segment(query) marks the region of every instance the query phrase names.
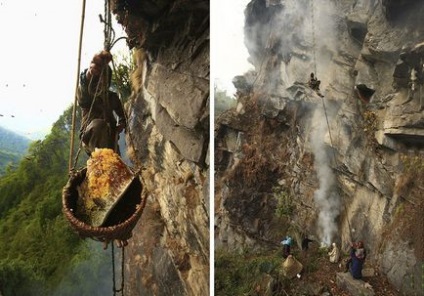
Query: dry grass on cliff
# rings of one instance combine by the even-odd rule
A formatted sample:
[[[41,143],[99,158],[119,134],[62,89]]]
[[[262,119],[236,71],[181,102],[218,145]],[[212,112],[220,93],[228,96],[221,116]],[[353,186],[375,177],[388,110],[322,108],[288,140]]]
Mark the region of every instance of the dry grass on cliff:
[[[260,103],[259,102],[261,95],[257,94],[245,101],[245,116],[247,116],[245,138],[242,147],[242,157],[234,168],[228,175],[227,179],[237,182],[243,182],[243,186],[249,188],[257,187],[257,191],[268,191],[274,186],[276,181],[280,178],[282,173],[281,164],[288,154],[286,149],[288,140],[287,138],[276,138],[276,132],[283,124],[263,116]]]
[[[402,202],[398,207],[396,215],[394,218],[393,226],[399,231],[401,238],[412,242],[416,257],[420,260],[424,260],[424,201],[422,194],[424,191],[424,163],[421,156],[409,156],[405,155],[401,158],[404,165],[404,174],[400,177],[395,190],[397,194],[401,197]]]

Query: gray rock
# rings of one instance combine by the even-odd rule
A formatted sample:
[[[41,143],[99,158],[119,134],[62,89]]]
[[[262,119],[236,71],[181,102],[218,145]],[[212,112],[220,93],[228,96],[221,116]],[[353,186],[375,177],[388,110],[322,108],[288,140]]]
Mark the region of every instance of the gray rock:
[[[349,292],[353,295],[374,296],[375,294],[373,290],[365,288],[365,282],[361,280],[354,279],[351,275],[350,273],[337,273],[336,276],[336,282],[338,287],[345,290]]]
[[[405,295],[413,295],[422,292],[422,278],[420,278],[422,274],[422,262],[420,263],[415,256],[414,251],[410,248],[406,242],[401,242],[397,244],[390,242],[383,251],[381,260],[382,264],[382,272],[385,273],[392,283],[397,287],[401,288],[405,293]]]
[[[156,107],[155,121],[158,129],[164,137],[166,139],[175,145],[178,150],[181,154],[186,159],[202,165],[205,160],[207,139],[205,139],[203,134],[186,128],[175,123],[167,112],[167,110],[160,106]]]
[[[207,110],[205,110],[207,100],[209,96],[209,81],[201,77],[197,77],[188,72],[182,73],[173,71],[169,68],[158,64],[154,64],[149,81],[147,85],[147,89],[167,111],[170,116],[176,124],[181,125],[189,129],[195,128],[198,124],[200,119]]]
[[[358,43],[362,43],[367,33],[367,29],[368,15],[367,15],[362,11],[357,11],[350,13],[346,18],[346,20],[348,28],[350,34],[354,40],[360,42]]]

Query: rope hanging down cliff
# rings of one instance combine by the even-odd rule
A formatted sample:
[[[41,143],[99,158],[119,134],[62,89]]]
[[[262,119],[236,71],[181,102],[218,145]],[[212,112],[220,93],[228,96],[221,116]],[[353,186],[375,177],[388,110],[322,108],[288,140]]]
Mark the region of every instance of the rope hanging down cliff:
[[[78,51],[77,72],[77,76],[75,89],[75,93],[72,114],[72,126],[70,142],[70,150],[68,166],[69,171],[71,171],[73,167],[72,165],[73,153],[74,142],[75,128],[76,111],[77,99],[77,93],[79,85],[79,82],[81,67],[80,68],[81,60],[82,43],[84,27],[85,16],[86,0],[83,0],[82,7],[81,23],[80,28],[79,48]]]

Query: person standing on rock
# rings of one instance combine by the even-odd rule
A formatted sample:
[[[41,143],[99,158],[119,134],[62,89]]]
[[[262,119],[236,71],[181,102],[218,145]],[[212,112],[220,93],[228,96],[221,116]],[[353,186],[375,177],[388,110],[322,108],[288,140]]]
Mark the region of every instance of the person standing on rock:
[[[82,119],[80,133],[80,137],[84,148],[88,155],[91,155],[95,148],[109,148],[118,152],[117,142],[119,137],[119,133],[126,127],[126,122],[123,108],[119,98],[118,94],[109,90],[112,76],[112,71],[108,64],[112,59],[110,52],[104,50],[99,53],[95,54],[90,64],[90,67],[82,72],[80,76],[80,83],[77,94],[77,101],[82,110]]]
[[[338,263],[340,256],[340,251],[335,242],[332,244],[333,248],[328,254],[329,256],[329,261],[332,263]]]
[[[292,238],[290,236],[286,236],[285,238],[281,243],[283,246],[283,258],[289,258],[287,257],[291,254],[291,250]]]
[[[350,257],[350,258],[347,263],[346,268],[351,274],[353,278],[358,279],[362,279],[362,273],[363,265],[365,261],[366,257],[366,251],[364,247],[363,241],[359,241],[359,242],[355,244],[351,244]]]
[[[309,243],[313,242],[313,240],[309,239],[308,236],[306,236],[302,239],[301,246],[303,251],[306,252],[309,248]]]

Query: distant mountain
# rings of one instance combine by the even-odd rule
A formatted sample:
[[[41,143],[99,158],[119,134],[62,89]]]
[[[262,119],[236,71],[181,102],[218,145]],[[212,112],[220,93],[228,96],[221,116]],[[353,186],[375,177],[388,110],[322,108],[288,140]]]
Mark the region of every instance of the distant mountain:
[[[22,157],[26,152],[31,141],[27,138],[19,135],[11,131],[4,128],[0,127],[0,176],[3,174],[7,165],[11,163],[16,165]]]

